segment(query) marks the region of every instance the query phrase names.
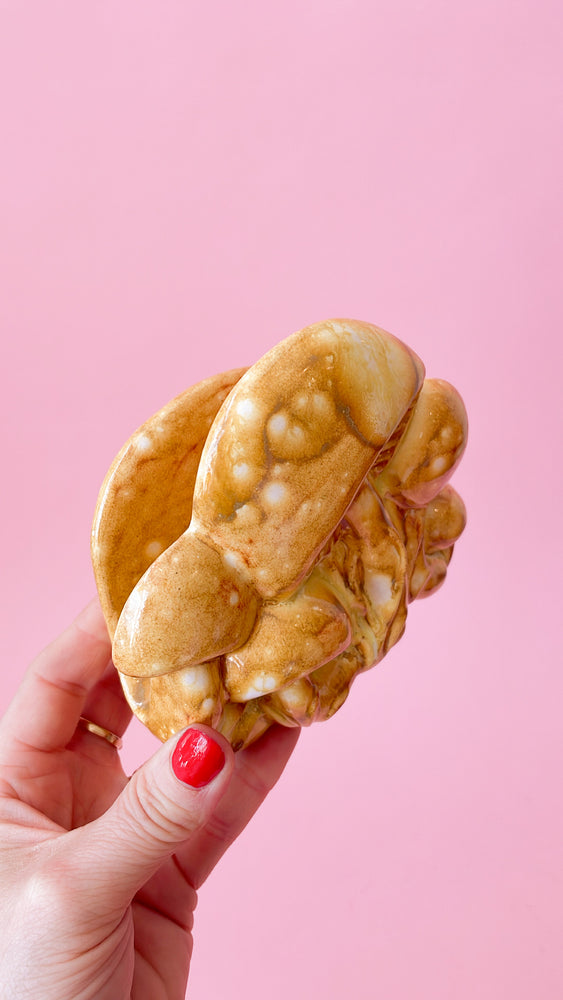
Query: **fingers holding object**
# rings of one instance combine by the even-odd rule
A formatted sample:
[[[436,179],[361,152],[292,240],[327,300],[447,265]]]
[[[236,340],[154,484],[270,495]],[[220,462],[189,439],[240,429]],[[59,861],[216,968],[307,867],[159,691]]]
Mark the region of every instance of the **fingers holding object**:
[[[300,729],[274,725],[255,743],[235,754],[235,767],[228,789],[203,827],[198,830],[187,845],[176,852],[177,862],[187,879],[196,889],[201,886],[231,844],[240,834],[281,776],[298,741]]]
[[[111,645],[98,600],[96,598],[81,612],[70,626],[44,650],[39,655],[29,667],[17,692],[2,721],[1,731],[7,751],[29,749],[48,752],[64,748],[72,737],[89,696],[103,677],[111,659]]]
[[[132,718],[132,711],[125,698],[119,675],[114,666],[110,659],[100,679],[88,694],[81,714],[89,720],[109,730],[118,736],[122,737]]]

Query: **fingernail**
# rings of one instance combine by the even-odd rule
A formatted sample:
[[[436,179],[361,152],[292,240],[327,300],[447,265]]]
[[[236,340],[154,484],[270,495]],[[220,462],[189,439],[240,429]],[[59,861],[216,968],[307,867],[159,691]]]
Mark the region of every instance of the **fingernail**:
[[[172,756],[172,766],[174,773],[179,780],[195,788],[200,788],[208,784],[223,768],[225,761],[224,752],[217,742],[205,733],[190,728],[183,735],[177,743]]]

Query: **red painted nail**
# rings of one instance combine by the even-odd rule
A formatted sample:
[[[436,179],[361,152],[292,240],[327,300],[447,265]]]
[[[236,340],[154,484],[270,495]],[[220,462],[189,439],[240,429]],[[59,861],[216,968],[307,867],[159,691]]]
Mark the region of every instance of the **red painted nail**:
[[[177,779],[193,787],[198,788],[205,786],[222,770],[225,762],[224,752],[217,742],[206,734],[194,729],[188,729],[177,743],[172,756],[172,767]]]

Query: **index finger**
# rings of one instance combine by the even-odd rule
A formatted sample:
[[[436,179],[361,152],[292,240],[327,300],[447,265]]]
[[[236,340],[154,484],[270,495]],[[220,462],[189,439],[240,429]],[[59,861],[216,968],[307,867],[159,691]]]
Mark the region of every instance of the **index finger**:
[[[72,737],[89,693],[102,676],[111,656],[111,644],[98,600],[96,598],[84,609],[67,629],[44,650],[38,656],[29,667],[19,688],[0,725],[0,733],[6,749],[13,747],[19,749],[24,748],[48,752],[64,748]]]

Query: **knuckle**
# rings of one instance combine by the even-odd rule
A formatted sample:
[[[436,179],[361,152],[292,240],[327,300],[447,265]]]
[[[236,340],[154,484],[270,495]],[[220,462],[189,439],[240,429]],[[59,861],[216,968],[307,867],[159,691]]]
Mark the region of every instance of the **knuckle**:
[[[161,788],[150,783],[148,776],[141,770],[135,776],[135,781],[129,784],[129,794],[125,796],[126,818],[131,826],[136,829],[140,827],[148,832],[153,840],[165,844],[181,841],[190,835],[199,824],[192,812],[179,804]]]
[[[24,908],[34,913],[39,926],[46,925],[58,924],[67,918],[74,908],[75,900],[74,881],[71,868],[66,860],[62,857],[54,857],[29,873],[22,888],[19,900],[23,902]]]

